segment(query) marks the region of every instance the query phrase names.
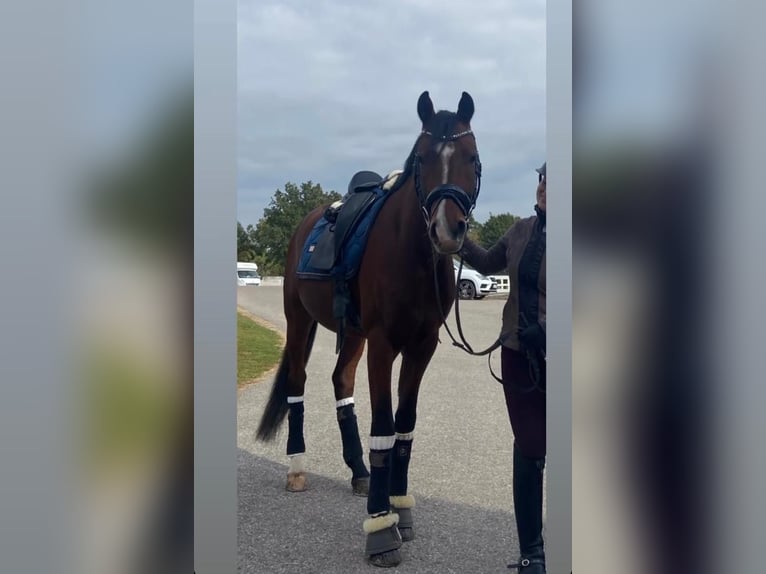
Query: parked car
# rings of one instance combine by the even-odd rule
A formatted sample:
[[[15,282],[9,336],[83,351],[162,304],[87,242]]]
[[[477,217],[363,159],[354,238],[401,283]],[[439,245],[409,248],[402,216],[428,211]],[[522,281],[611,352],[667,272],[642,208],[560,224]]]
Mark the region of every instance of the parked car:
[[[488,295],[497,293],[497,283],[488,277],[481,274],[464,263],[457,286],[459,299],[482,299]],[[455,272],[456,282],[458,279],[459,261],[452,260]]]
[[[261,278],[258,272],[257,264],[246,262],[237,262],[237,276],[238,286],[252,286],[250,285],[259,286],[261,283]]]

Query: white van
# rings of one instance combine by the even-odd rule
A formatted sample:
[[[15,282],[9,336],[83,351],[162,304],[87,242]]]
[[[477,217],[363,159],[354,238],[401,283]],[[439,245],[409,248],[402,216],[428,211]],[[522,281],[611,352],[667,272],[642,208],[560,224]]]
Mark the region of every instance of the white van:
[[[249,262],[237,262],[237,276],[238,286],[248,286],[253,285],[257,286],[261,285],[261,278],[258,272],[258,268],[257,264]]]

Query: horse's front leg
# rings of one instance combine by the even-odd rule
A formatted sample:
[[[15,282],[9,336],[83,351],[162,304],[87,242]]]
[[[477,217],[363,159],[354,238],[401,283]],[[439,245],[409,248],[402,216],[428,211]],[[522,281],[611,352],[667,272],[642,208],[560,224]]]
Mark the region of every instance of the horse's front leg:
[[[403,541],[413,540],[415,536],[412,510],[415,504],[415,498],[408,493],[408,471],[414,434],[419,389],[423,376],[438,343],[438,335],[421,339],[415,345],[404,349],[398,387],[399,399],[395,420],[395,441],[392,456],[392,464],[390,502],[393,512],[399,514],[398,527]]]
[[[364,522],[364,530],[367,535],[366,544],[366,553],[371,564],[386,567],[395,566],[401,562],[400,549],[402,542],[397,526],[399,515],[390,511],[390,483],[392,450],[395,440],[395,436],[391,394],[391,384],[392,364],[397,354],[383,333],[379,331],[368,335],[368,373],[372,414],[371,431],[369,445],[370,479],[367,509],[369,516]]]

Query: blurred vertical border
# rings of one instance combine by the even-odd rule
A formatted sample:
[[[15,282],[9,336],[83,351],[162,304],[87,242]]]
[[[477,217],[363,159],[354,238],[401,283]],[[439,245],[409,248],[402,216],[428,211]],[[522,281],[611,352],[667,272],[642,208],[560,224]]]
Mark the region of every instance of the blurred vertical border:
[[[572,26],[573,8],[571,2],[554,0],[547,3],[546,133],[548,194],[554,198],[548,211],[548,230],[547,259],[548,375],[550,382],[547,392],[546,531],[546,566],[549,572],[569,572],[573,569],[572,460],[572,312],[572,148],[573,144],[572,131]]]
[[[87,4],[83,35],[85,93],[79,109],[85,147],[80,170],[82,187],[75,222],[78,262],[75,295],[77,310],[77,370],[76,381],[79,470],[77,572],[152,573],[193,571],[194,445],[193,441],[194,275],[194,165],[193,2],[174,0],[161,6],[143,1]]]
[[[763,522],[763,506],[758,504],[762,457],[763,416],[751,405],[762,404],[763,388],[745,383],[764,379],[754,340],[762,340],[763,306],[752,270],[764,244],[757,191],[762,177],[749,177],[761,160],[751,160],[753,151],[763,147],[743,135],[764,134],[760,98],[763,75],[753,74],[754,56],[764,51],[750,42],[759,36],[747,22],[759,18],[741,2],[618,3],[589,0],[574,5],[573,327],[573,470],[574,572],[754,572],[763,570],[759,529],[750,525]]]

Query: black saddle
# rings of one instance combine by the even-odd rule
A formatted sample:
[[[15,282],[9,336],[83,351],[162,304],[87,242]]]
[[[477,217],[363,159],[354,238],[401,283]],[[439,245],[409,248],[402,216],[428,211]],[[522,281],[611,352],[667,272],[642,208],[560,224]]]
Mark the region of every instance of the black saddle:
[[[370,171],[359,171],[352,177],[348,187],[348,194],[351,195],[357,192],[376,187],[381,183],[383,178],[377,173]]]
[[[348,193],[343,199],[340,207],[330,206],[325,213],[325,218],[332,223],[319,239],[311,258],[311,264],[314,268],[329,270],[338,262],[342,248],[350,232],[376,198],[376,194],[372,190],[381,184],[383,178],[373,171],[359,171],[350,180]]]
[[[337,264],[342,266],[341,255],[345,243],[353,230],[375,201],[384,201],[374,190],[382,184],[383,177],[373,171],[359,171],[352,177],[348,186],[348,194],[343,198],[340,207],[329,206],[324,215],[330,224],[318,239],[310,260],[311,267],[330,272]],[[336,354],[340,351],[344,337],[345,327],[347,317],[355,328],[359,328],[360,322],[358,314],[351,300],[351,294],[345,278],[341,272],[335,277],[333,308],[333,314],[338,324],[336,343]]]

